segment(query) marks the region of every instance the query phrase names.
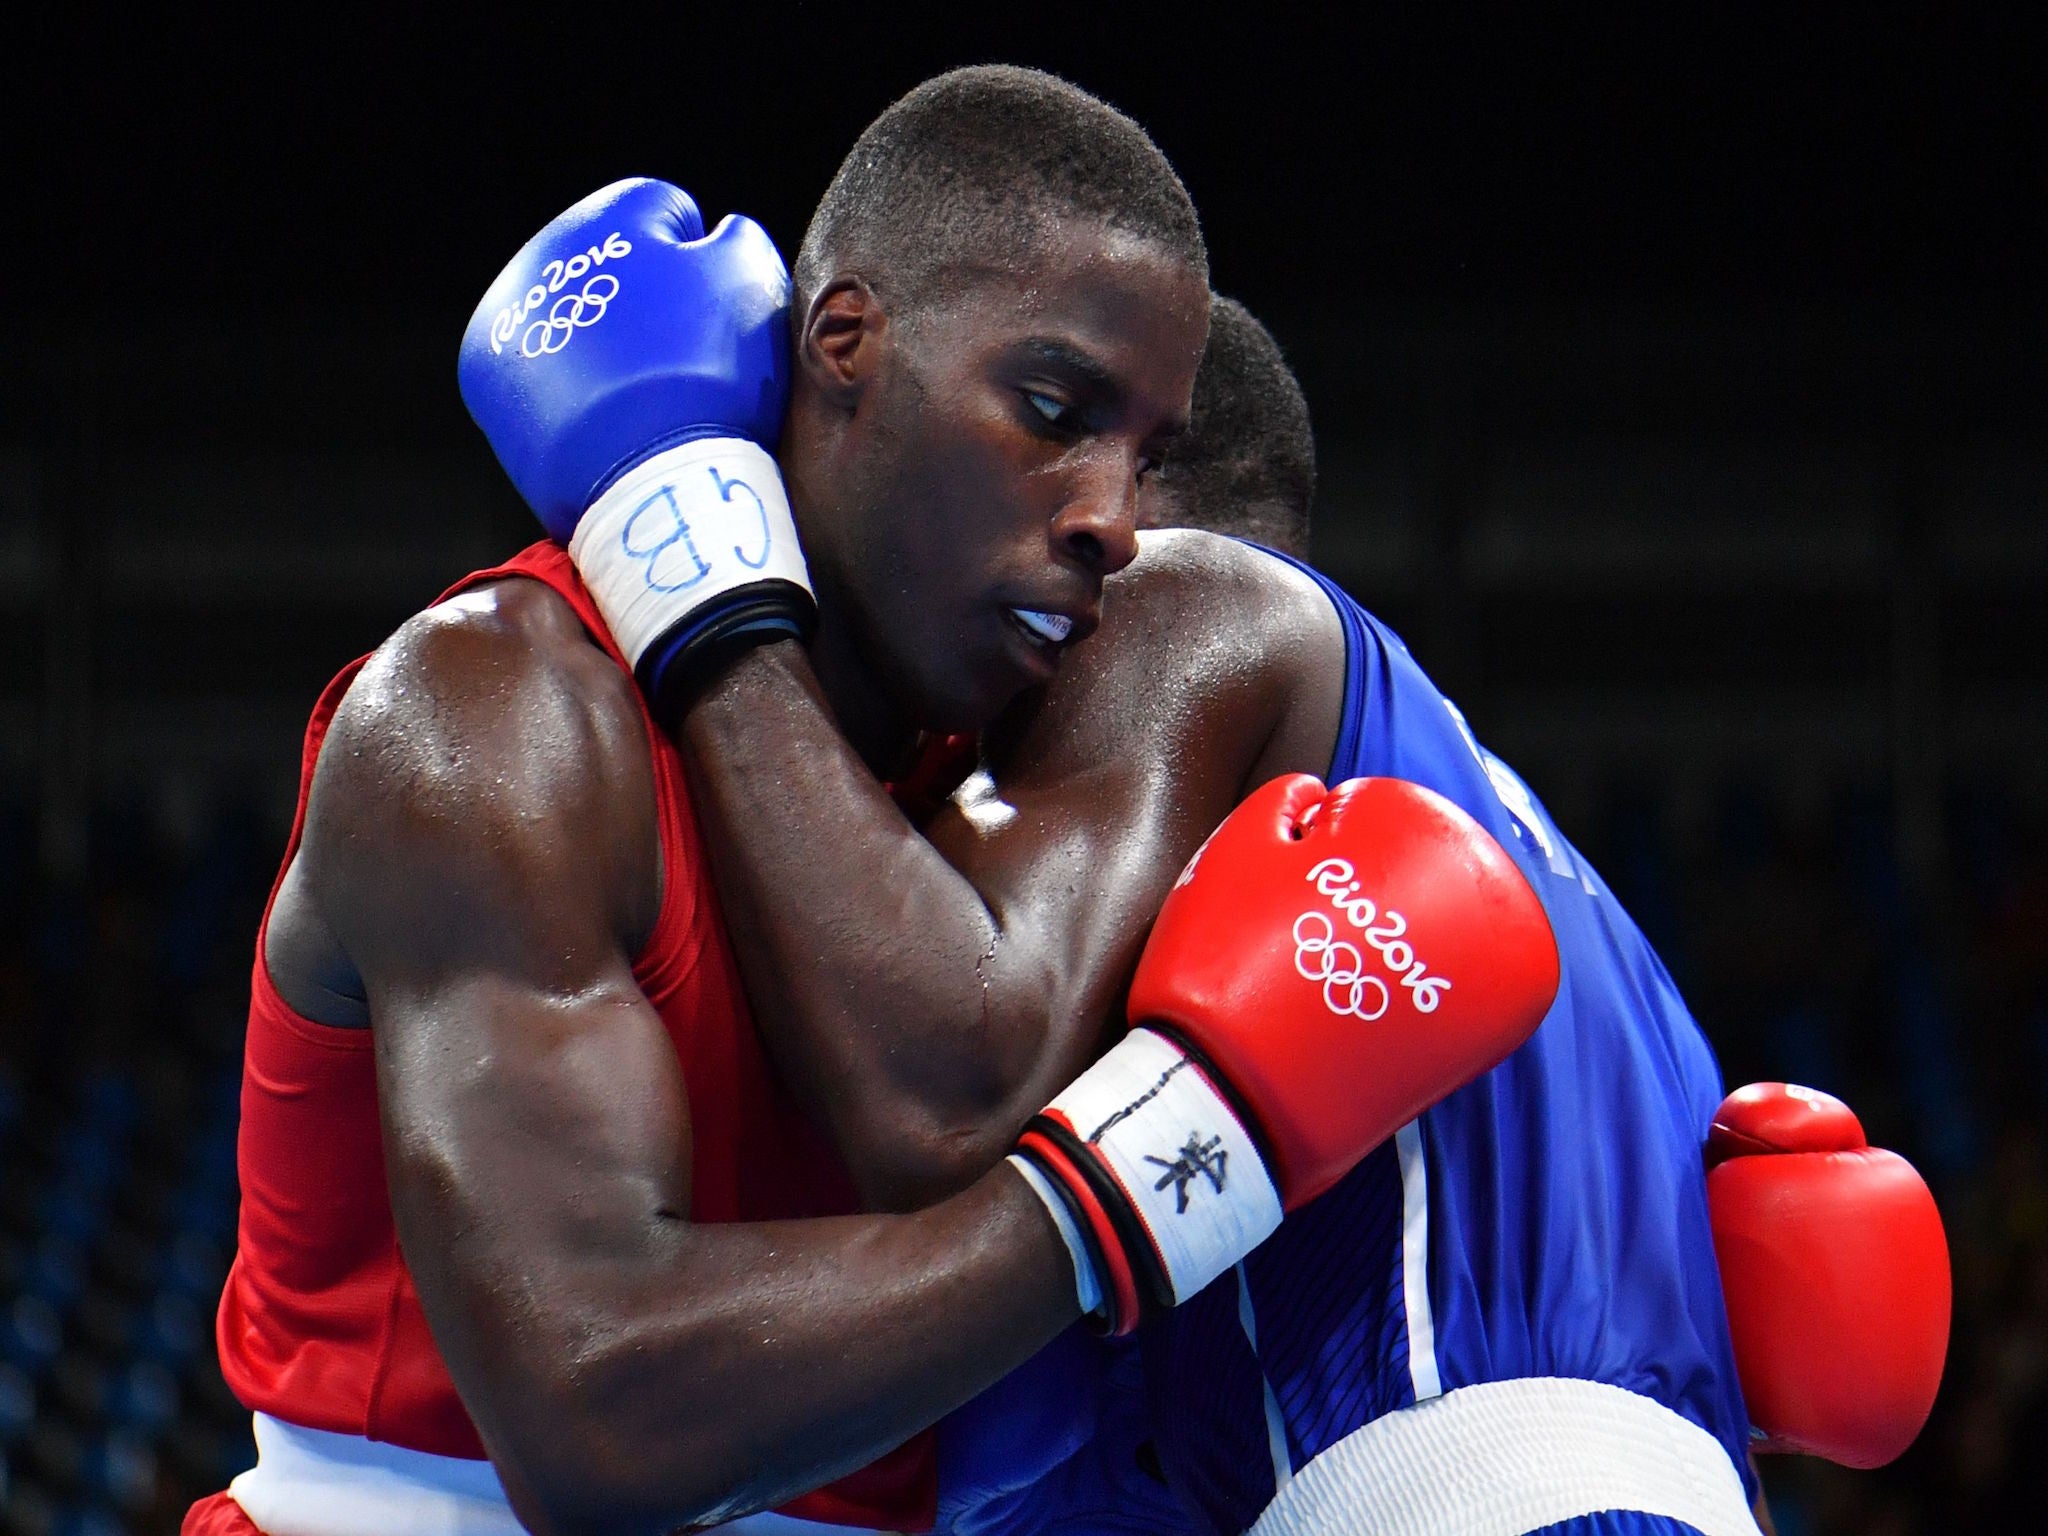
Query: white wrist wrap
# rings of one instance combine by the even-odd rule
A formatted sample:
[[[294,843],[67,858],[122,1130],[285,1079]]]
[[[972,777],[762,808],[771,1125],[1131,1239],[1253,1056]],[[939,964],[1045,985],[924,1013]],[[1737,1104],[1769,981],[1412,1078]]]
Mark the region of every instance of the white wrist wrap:
[[[1077,1297],[1084,1318],[1097,1312],[1104,1306],[1099,1277],[1084,1240],[1066,1205],[1047,1178],[1028,1158],[1012,1153],[1007,1160],[1021,1175],[1048,1210],[1068,1250],[1075,1274]]]
[[[739,438],[704,438],[663,451],[633,467],[606,490],[582,517],[569,543],[569,553],[627,661],[636,666],[649,645],[687,615],[734,588],[776,578],[812,590],[776,461],[757,444]]]
[[[1178,1046],[1154,1031],[1138,1027],[1051,1102],[1045,1113],[1064,1122],[1109,1168],[1154,1243],[1177,1305],[1206,1286],[1277,1229],[1283,1214],[1280,1197],[1250,1136],[1230,1105]]]

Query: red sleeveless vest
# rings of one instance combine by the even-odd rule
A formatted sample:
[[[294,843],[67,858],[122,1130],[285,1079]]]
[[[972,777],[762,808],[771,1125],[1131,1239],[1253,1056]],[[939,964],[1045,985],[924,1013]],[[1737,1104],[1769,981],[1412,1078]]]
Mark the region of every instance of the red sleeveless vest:
[[[238,1160],[241,1189],[238,1247],[218,1312],[217,1337],[223,1375],[245,1406],[301,1426],[358,1435],[440,1455],[481,1459],[485,1452],[436,1348],[398,1243],[386,1189],[370,1030],[324,1026],[293,1011],[273,985],[263,956],[268,907],[257,941],[245,1053]],[[844,1214],[855,1209],[852,1185],[834,1153],[776,1084],[757,1041],[706,864],[677,749],[648,717],[664,872],[660,916],[633,974],[673,1040],[687,1089],[693,1138],[693,1220],[713,1222]],[[928,1430],[871,1467],[787,1506],[786,1513],[821,1521],[905,1530],[928,1530],[936,1512],[935,1454]],[[479,583],[514,576],[539,580],[569,601],[593,639],[623,670],[626,663],[562,550],[545,542],[451,587],[441,601]],[[364,663],[358,659],[328,686],[315,706],[303,749],[297,817],[278,881],[298,848],[317,753],[341,699]]]

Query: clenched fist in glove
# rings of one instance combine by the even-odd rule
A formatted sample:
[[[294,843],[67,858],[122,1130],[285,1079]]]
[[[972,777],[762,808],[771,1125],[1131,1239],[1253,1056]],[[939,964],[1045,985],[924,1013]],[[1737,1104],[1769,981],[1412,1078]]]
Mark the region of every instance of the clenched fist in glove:
[[[629,180],[608,186],[565,211],[523,247],[486,293],[465,331],[458,367],[462,396],[518,490],[571,558],[659,715],[670,717],[720,660],[753,643],[807,633],[815,613],[807,571],[773,451],[789,392],[788,275],[767,233],[746,217],[729,216],[708,235],[693,199],[659,180]]]
[[[1332,789],[1301,774],[1270,782],[1234,811],[1193,859],[1163,906],[1135,976],[1128,1007],[1131,1033],[1030,1123],[1018,1153],[1064,1230],[1079,1232],[1117,1332],[1197,1292],[1420,1111],[1495,1065],[1531,1034],[1548,1010],[1560,979],[1555,941],[1541,903],[1508,854],[1465,812],[1432,791],[1398,779],[1356,779]]]
[[[1706,1151],[1710,1212],[1743,1393],[1760,1452],[1807,1452],[1851,1467],[1878,1467],[1901,1454],[1924,1425],[1940,1382],[1949,1331],[1952,1283],[1942,1222],[1926,1184],[1905,1158],[1867,1145],[1861,1125],[1843,1102],[1811,1089],[1767,1082],[1737,1090],[1717,1109]]]

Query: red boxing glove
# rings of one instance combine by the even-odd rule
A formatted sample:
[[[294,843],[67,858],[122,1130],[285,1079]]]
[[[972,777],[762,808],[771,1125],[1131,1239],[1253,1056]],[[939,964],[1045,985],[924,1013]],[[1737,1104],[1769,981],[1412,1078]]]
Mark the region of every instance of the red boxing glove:
[[[1532,1033],[1550,1007],[1560,977],[1556,945],[1541,903],[1508,854],[1468,814],[1432,791],[1397,779],[1355,779],[1333,790],[1299,774],[1269,783],[1237,808],[1195,856],[1162,906],[1128,1000],[1132,1032],[1034,1119],[1019,1144],[1085,1236],[1120,1333],[1153,1309],[1184,1301],[1270,1234],[1283,1213],[1317,1197],[1420,1111],[1497,1064]]]
[[[1880,1466],[1903,1453],[1925,1423],[1939,1386],[1950,1324],[1951,1282],[1944,1228],[1927,1185],[1906,1159],[1868,1146],[1858,1119],[1839,1099],[1787,1084],[1755,1084],[1732,1093],[1717,1110],[1706,1151],[1710,1213],[1740,1379],[1758,1451],[1807,1453],[1859,1469]]]

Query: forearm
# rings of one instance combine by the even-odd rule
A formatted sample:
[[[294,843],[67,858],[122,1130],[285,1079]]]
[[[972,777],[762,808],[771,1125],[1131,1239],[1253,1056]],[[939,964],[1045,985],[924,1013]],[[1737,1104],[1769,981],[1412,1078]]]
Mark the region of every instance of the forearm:
[[[742,658],[687,712],[679,731],[721,898],[764,1040],[792,1087],[826,1121],[870,1199],[902,1207],[986,1166],[1029,1114],[1093,1054],[1109,999],[1098,978],[1019,933],[1015,914],[959,870],[909,824],[835,726],[799,647],[783,643]]]
[[[523,1518],[543,1530],[654,1531],[726,1518],[779,1503],[872,1461],[1021,1363],[1078,1315],[1071,1262],[1043,1207],[1013,1172],[1000,1168],[959,1196],[920,1214],[739,1225],[694,1225],[671,1218],[651,1223],[633,1250],[587,1248],[555,1263],[540,1282],[550,1298],[511,1342],[470,1319],[454,1319],[447,1355]],[[509,1317],[502,1298],[472,1317]],[[531,1273],[506,1284],[533,1286]]]

